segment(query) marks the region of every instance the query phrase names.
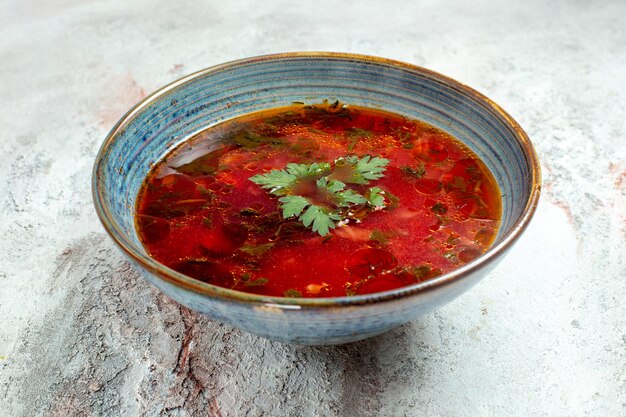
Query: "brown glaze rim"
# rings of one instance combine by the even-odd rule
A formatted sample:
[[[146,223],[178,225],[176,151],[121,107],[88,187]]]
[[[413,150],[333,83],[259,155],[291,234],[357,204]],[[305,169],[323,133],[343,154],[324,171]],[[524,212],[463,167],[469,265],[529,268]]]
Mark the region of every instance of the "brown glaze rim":
[[[541,190],[541,170],[537,154],[529,138],[522,128],[510,115],[494,102],[479,92],[451,78],[418,66],[390,59],[357,54],[330,52],[292,52],[258,56],[224,63],[195,72],[165,86],[146,97],[127,112],[116,124],[107,135],[96,157],[92,178],[92,194],[97,214],[108,234],[126,255],[158,278],[183,290],[191,291],[207,297],[257,305],[269,304],[273,307],[290,309],[311,308],[333,308],[356,306],[397,300],[425,293],[453,283],[466,277],[492,262],[507,251],[527,227],[536,210]],[[322,58],[372,63],[406,69],[430,77],[462,92],[485,104],[498,114],[513,131],[523,150],[530,167],[531,179],[531,188],[529,197],[521,215],[502,240],[478,258],[448,273],[426,281],[384,292],[353,296],[317,298],[298,298],[274,297],[252,294],[211,285],[186,276],[161,264],[138,250],[135,245],[126,238],[121,230],[113,220],[108,208],[103,203],[103,191],[99,186],[100,170],[101,162],[118,135],[138,113],[161,96],[189,82],[198,77],[241,65],[264,61],[274,61],[295,58]]]

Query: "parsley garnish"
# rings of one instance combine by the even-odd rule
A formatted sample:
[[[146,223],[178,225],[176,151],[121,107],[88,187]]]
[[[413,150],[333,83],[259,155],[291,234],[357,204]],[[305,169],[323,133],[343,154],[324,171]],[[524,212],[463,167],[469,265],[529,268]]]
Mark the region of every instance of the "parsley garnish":
[[[372,180],[380,179],[385,171],[389,160],[384,158],[376,157],[373,158],[368,155],[360,159],[356,156],[349,156],[344,158],[340,158],[335,161],[335,171],[330,176],[346,183],[359,184],[367,184]]]
[[[319,233],[322,236],[326,235],[330,229],[335,227],[334,220],[341,220],[341,218],[337,213],[331,212],[324,208],[313,204],[308,199],[301,196],[287,196],[279,199],[283,213],[283,217],[286,218],[293,216],[297,216],[306,227],[312,226],[312,230]]]
[[[384,207],[385,201],[383,194],[385,192],[381,188],[377,187],[371,187],[366,194],[367,202],[371,205],[375,207]]]
[[[324,236],[340,222],[348,220],[350,209],[356,206],[368,206],[374,209],[380,209],[386,206],[385,191],[379,187],[371,187],[363,195],[347,187],[347,183],[363,185],[383,177],[389,159],[368,156],[361,157],[351,156],[339,158],[332,163],[321,163],[303,164],[289,163],[284,170],[273,170],[265,174],[255,175],[249,179],[279,198],[283,218],[297,217],[303,225]],[[307,182],[316,190],[315,195],[305,194],[299,191],[299,185]]]
[[[330,171],[330,163],[325,163],[301,164],[289,163],[284,170],[273,170],[265,174],[261,174],[248,178],[265,189],[270,189],[270,192],[275,195],[283,195],[287,193],[289,187],[293,186],[296,180],[307,177],[322,176]]]

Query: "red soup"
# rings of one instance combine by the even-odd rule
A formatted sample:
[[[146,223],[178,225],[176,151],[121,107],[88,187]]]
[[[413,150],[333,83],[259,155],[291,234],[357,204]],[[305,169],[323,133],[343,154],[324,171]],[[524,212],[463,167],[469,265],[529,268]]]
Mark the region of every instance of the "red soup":
[[[218,286],[258,294],[293,297],[332,297],[385,291],[429,279],[456,268],[483,254],[495,238],[501,214],[501,196],[494,178],[482,162],[467,147],[444,132],[429,125],[393,114],[334,102],[310,106],[296,103],[292,106],[255,113],[211,127],[184,143],[153,168],[138,196],[136,223],[140,238],[151,257],[183,274]]]

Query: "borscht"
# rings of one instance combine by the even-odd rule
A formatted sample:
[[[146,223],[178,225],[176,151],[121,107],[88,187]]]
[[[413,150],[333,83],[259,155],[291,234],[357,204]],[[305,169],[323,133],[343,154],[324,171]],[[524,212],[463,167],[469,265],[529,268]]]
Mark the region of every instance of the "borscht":
[[[421,282],[453,270],[483,254],[496,237],[501,215],[501,194],[490,171],[468,147],[445,132],[427,124],[384,111],[334,102],[310,105],[304,103],[253,113],[209,127],[176,148],[152,169],[141,188],[136,205],[136,228],[147,253],[159,262],[192,278],[222,287],[261,295],[292,297],[335,297],[384,291]]]

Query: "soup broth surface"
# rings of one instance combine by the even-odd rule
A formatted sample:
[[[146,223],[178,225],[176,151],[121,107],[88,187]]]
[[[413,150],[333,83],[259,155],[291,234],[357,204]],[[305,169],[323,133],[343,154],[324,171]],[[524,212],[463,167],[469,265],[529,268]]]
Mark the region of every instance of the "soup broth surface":
[[[136,207],[136,228],[148,254],[163,264],[193,278],[223,287],[270,296],[303,297],[332,297],[385,291],[427,280],[454,269],[481,255],[494,241],[501,215],[501,195],[493,176],[473,152],[455,138],[427,124],[391,113],[333,102],[316,105],[299,104],[255,113],[210,127],[174,150],[154,167],[141,188]]]

